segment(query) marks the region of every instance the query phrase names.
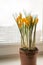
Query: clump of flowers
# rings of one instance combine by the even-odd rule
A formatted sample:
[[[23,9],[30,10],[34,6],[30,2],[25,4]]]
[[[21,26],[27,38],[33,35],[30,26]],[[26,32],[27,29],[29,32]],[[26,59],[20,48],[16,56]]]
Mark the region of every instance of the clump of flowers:
[[[35,19],[32,15],[28,15],[24,17],[23,16],[21,13],[16,17],[18,18],[15,19],[19,29],[21,36],[21,47],[31,49],[35,48],[35,41],[36,31],[36,27],[38,22],[38,18],[36,16]]]

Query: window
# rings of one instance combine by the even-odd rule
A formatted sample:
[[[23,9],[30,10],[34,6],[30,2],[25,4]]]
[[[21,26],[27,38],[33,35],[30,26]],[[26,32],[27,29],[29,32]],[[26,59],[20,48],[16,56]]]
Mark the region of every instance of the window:
[[[38,18],[39,18],[39,22],[37,26],[36,42],[38,42],[39,41],[40,42],[42,40],[42,36],[41,36],[42,35],[42,5],[41,4],[42,4],[41,0],[34,0],[32,1],[32,0],[26,0],[26,1],[25,0],[0,0],[0,41],[2,43],[4,42],[4,43],[19,42],[20,41],[20,34],[15,21],[14,20],[12,15],[16,13],[18,14],[19,12],[23,12],[25,9],[27,13],[31,13],[34,16],[34,15],[38,15]],[[40,32],[38,33],[38,32]],[[39,35],[37,36],[37,35]],[[16,34],[15,33],[16,33]],[[17,38],[18,37],[18,38]],[[40,40],[40,41],[39,40]]]

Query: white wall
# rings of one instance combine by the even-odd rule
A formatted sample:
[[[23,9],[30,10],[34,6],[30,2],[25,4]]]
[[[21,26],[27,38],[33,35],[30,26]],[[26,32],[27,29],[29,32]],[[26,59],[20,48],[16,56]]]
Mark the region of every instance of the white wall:
[[[30,0],[18,0],[20,1],[16,0],[0,0],[0,26],[12,26],[16,23],[15,22],[12,15],[16,13],[19,14],[17,13],[22,12],[22,14],[25,9],[27,13],[31,13],[33,15],[38,15],[39,21],[37,28],[37,30],[41,30],[42,29],[41,25],[42,27],[42,0],[32,0],[34,1]]]

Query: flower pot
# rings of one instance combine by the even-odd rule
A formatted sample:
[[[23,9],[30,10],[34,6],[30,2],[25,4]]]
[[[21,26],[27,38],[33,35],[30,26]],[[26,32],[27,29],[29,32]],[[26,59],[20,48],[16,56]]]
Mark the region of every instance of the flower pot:
[[[36,65],[37,58],[38,50],[36,47],[34,50],[30,50],[21,48],[19,49],[20,53],[21,65]]]

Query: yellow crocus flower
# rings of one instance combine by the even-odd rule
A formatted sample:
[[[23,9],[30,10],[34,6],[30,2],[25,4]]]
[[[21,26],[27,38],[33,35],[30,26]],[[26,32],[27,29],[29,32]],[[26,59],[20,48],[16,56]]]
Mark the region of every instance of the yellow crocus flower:
[[[17,22],[19,29],[22,25],[22,16],[21,12],[17,18],[16,17],[16,22]]]
[[[26,27],[27,26],[29,25],[29,21],[25,18],[22,18],[22,22],[25,23]]]
[[[22,16],[21,12],[17,18],[16,17],[16,22],[17,22],[21,21],[22,17]]]
[[[38,22],[38,18],[36,16],[35,21],[36,25]]]
[[[18,23],[18,27],[21,28],[22,26],[21,22],[19,25]]]

